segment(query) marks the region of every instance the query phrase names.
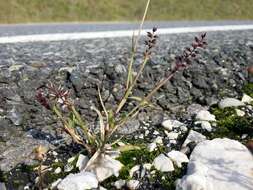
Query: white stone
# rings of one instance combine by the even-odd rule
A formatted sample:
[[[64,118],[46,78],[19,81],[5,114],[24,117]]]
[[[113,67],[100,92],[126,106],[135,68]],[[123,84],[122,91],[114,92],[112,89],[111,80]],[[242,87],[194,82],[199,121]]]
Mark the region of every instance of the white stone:
[[[200,124],[200,125],[202,129],[207,131],[210,132],[212,131],[212,127],[210,123],[207,121],[196,121],[195,124]]]
[[[188,163],[189,161],[188,157],[183,153],[178,151],[173,150],[167,154],[170,159],[175,163],[177,167],[181,168],[182,167],[182,163]]]
[[[129,172],[129,176],[132,178],[135,172],[140,171],[140,165],[135,165],[135,166],[131,168]]]
[[[253,100],[253,98],[247,95],[248,94],[243,94],[242,100],[240,100],[244,103],[251,103]]]
[[[145,170],[150,170],[152,166],[153,165],[149,163],[145,163],[144,165],[143,163],[143,168],[147,169]]]
[[[99,190],[107,190],[107,189],[101,186],[99,186]]]
[[[122,189],[122,187],[126,185],[126,181],[121,179],[119,180],[117,180],[114,184],[114,185],[116,188],[117,189]]]
[[[179,133],[175,132],[168,132],[170,133],[166,132],[168,133],[165,132],[165,133],[170,140],[174,140],[178,138]]]
[[[163,138],[160,136],[158,136],[154,141],[154,143],[161,145],[163,144]]]
[[[177,144],[177,141],[175,140],[171,140],[169,141],[170,145],[173,144]],[[170,146],[169,145],[169,147],[170,147]]]
[[[83,190],[97,188],[98,186],[98,181],[96,177],[93,173],[87,172],[79,172],[81,173],[74,174],[70,174],[60,182],[57,186],[58,190]]]
[[[190,142],[193,142],[198,143],[203,141],[206,140],[206,137],[200,133],[197,132],[193,130],[191,130],[188,135],[182,146],[182,148],[187,146]]]
[[[177,181],[177,190],[249,190],[253,189],[253,157],[247,148],[238,141],[232,140],[226,138],[222,139],[218,138],[213,140],[207,140],[198,144],[192,152],[188,166],[187,173],[182,179]]]
[[[202,110],[198,112],[196,116],[196,120],[201,121],[216,121],[215,117],[216,116],[210,113],[211,112],[204,110]]]
[[[144,134],[140,134],[139,137],[139,139],[144,139]]]
[[[149,143],[147,146],[147,148],[149,152],[153,152],[157,147],[156,143]]]
[[[62,172],[62,169],[59,167],[57,167],[54,172],[56,174],[58,174]]]
[[[69,163],[72,163],[75,159],[77,157],[74,156],[70,158],[66,161]]]
[[[227,107],[233,107],[244,106],[245,104],[239,100],[234,98],[226,98],[222,100],[221,100],[218,105],[219,107],[219,108],[223,109]]]
[[[118,177],[119,173],[119,172],[123,166],[119,161],[114,159],[111,157],[107,155],[101,154],[99,158],[98,158],[89,166],[88,166],[87,170],[90,171],[91,171],[96,174],[97,178],[99,182],[103,181],[113,175],[117,177]]]
[[[167,130],[171,131],[176,128],[178,128],[182,126],[185,126],[185,124],[180,122],[177,120],[166,120],[162,122],[162,126]]]
[[[185,126],[180,126],[180,130],[183,132],[187,132],[188,128],[184,125]]]
[[[129,180],[127,183],[127,187],[131,190],[136,190],[139,186],[140,182],[137,180]]]
[[[239,109],[234,110],[236,111],[237,116],[243,117],[245,114],[245,112]]]
[[[74,72],[72,71],[76,69],[76,67],[62,67],[58,70],[61,71],[59,72],[66,71],[70,73]]]
[[[84,169],[89,160],[89,158],[87,156],[80,154],[77,161],[76,166],[79,170],[80,171]]]
[[[153,162],[154,167],[158,170],[164,172],[169,172],[174,171],[174,167],[172,161],[169,159],[171,158],[169,158],[163,154],[161,154],[155,158]]]
[[[5,183],[0,182],[0,190],[6,190],[6,188]]]
[[[60,177],[59,179],[58,179],[51,184],[51,189],[55,189],[57,186],[62,180]]]

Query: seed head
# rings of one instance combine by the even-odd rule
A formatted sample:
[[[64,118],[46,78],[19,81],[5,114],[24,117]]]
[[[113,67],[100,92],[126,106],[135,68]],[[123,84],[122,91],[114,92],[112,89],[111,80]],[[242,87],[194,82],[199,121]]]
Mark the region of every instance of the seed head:
[[[152,30],[152,32],[147,32],[147,40],[145,41],[146,49],[144,53],[145,58],[146,57],[149,57],[151,55],[152,51],[152,50],[155,46],[157,41],[158,36],[155,34],[157,30],[157,29],[155,26]]]
[[[176,57],[176,68],[185,67],[188,65],[190,65],[192,61],[192,59],[196,58],[197,54],[199,54],[198,48],[204,49],[207,45],[207,43],[205,39],[206,35],[206,33],[204,33],[199,36],[201,37],[196,37],[195,36],[194,41],[191,45],[191,47],[186,47],[182,55]]]
[[[34,160],[35,159],[41,161],[43,161],[45,158],[48,151],[48,148],[45,147],[41,145],[40,145],[34,149],[33,152],[35,156]]]

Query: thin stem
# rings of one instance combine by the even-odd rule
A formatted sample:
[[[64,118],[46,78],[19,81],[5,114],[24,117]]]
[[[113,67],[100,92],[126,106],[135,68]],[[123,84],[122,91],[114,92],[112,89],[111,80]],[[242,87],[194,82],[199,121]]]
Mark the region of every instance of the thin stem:
[[[74,106],[71,106],[71,109],[76,118],[79,123],[79,125],[83,130],[83,131],[87,137],[89,142],[92,144],[96,143],[95,142],[95,138],[94,137],[89,131],[87,127],[86,122],[84,122],[80,115],[76,110]]]
[[[151,0],[147,0],[147,2],[143,16],[138,32],[138,34],[135,40],[134,40],[134,44],[132,52],[132,54],[129,65],[128,66],[128,74],[126,86],[126,88],[127,90],[129,86],[132,79],[132,68],[133,64],[136,51],[138,46],[138,42],[140,37],[143,26],[147,13],[149,6]],[[133,37],[134,38],[134,34]]]
[[[76,143],[81,145],[85,148],[86,148],[89,153],[92,154],[92,149],[89,145],[84,142],[78,134],[76,134],[74,130],[69,128],[68,125],[68,124],[65,120],[61,113],[57,108],[56,106],[53,106],[53,110],[54,112],[57,116],[61,120],[63,127],[67,133],[71,136],[75,143],[76,141]]]
[[[179,69],[175,69],[168,75],[169,76],[165,78],[159,82],[157,86],[155,86],[155,88],[142,100],[145,101],[149,101],[150,98],[164,85],[171,79],[178,70]]]
[[[42,177],[43,179],[42,172],[42,162],[41,160],[38,168],[39,182],[39,190],[42,190],[43,188],[43,181]]]
[[[115,114],[119,113],[122,108],[125,104],[128,98],[137,82],[140,76],[141,75],[146,64],[149,59],[149,56],[145,56],[145,57],[137,74],[133,82],[130,86],[125,93],[124,97],[122,99],[119,104],[115,113],[117,113]]]
[[[109,137],[111,137],[116,130],[121,126],[125,124],[131,117],[136,115],[143,106],[144,108],[146,104],[144,103],[148,102],[151,97],[165,84],[170,80],[179,69],[179,67],[175,67],[166,78],[162,79],[148,95],[137,105],[128,113],[126,117],[119,122],[110,134]]]

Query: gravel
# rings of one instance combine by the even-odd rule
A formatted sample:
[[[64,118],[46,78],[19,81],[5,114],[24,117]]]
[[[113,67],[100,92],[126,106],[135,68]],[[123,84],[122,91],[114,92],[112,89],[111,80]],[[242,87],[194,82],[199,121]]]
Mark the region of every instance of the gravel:
[[[53,81],[71,90],[71,95],[82,115],[86,117],[89,122],[95,122],[96,114],[89,109],[92,104],[97,105],[97,84],[102,84],[102,96],[106,106],[113,107],[123,94],[127,63],[131,46],[129,38],[115,39],[100,39],[88,40],[33,43],[1,44],[0,51],[0,152],[6,151],[6,146],[9,152],[16,151],[17,156],[21,151],[28,152],[29,147],[24,145],[22,139],[25,135],[30,135],[32,140],[31,144],[35,144],[39,141],[55,144],[61,139],[66,137],[56,130],[58,124],[48,110],[42,108],[35,100],[36,89],[44,85],[49,81]],[[253,31],[239,31],[237,32],[208,32],[208,48],[202,52],[198,60],[187,70],[177,73],[174,78],[159,91],[153,101],[162,109],[161,113],[154,110],[149,111],[145,116],[154,122],[155,127],[162,119],[164,114],[170,115],[171,120],[178,115],[190,114],[185,111],[189,105],[194,103],[204,107],[219,101],[223,96],[238,98],[241,94],[241,88],[247,81],[252,80],[252,76],[248,76],[246,68],[253,64]],[[175,56],[181,53],[184,47],[190,45],[195,34],[182,34],[180,35],[164,35],[159,37],[159,41],[154,54],[143,74],[134,95],[143,95],[148,90],[172,67]],[[12,166],[17,162],[8,154],[0,155],[0,163],[4,160],[9,160],[8,166]],[[144,49],[141,47],[136,57],[136,68],[140,63]],[[10,142],[14,137],[18,143],[13,146]]]

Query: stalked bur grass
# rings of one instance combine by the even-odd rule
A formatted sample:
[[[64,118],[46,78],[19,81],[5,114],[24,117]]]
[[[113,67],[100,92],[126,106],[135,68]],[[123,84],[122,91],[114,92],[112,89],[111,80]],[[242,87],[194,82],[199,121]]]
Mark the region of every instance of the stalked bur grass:
[[[45,168],[43,166],[43,162],[45,161],[48,150],[47,148],[41,145],[40,145],[33,150],[34,160],[37,160],[39,163],[38,167],[36,168],[38,175],[38,180],[37,185],[39,190],[42,190],[44,185],[43,182],[43,175],[45,170],[44,170]]]
[[[70,92],[54,85],[55,84],[50,83],[43,89],[38,89],[36,98],[45,108],[51,110],[61,122],[64,130],[71,136],[74,142],[83,146],[89,153],[91,158],[86,166],[87,169],[101,154],[106,154],[108,147],[112,148],[112,138],[118,129],[126,124],[127,121],[134,118],[138,114],[140,110],[145,108],[151,105],[150,102],[151,97],[179,71],[184,69],[191,65],[192,61],[199,53],[198,48],[204,48],[207,44],[205,40],[206,34],[204,33],[199,37],[195,37],[194,41],[190,47],[185,48],[182,55],[176,57],[174,68],[165,75],[146,96],[133,98],[131,96],[142,73],[148,61],[151,59],[152,51],[156,44],[158,38],[157,34],[157,28],[154,27],[151,32],[148,32],[145,43],[146,48],[143,54],[143,60],[139,68],[135,77],[133,77],[133,66],[135,59],[136,52],[140,35],[150,2],[150,0],[148,0],[146,6],[144,14],[137,37],[133,36],[132,45],[132,53],[128,67],[125,92],[122,98],[117,105],[116,108],[110,110],[106,108],[102,98],[99,86],[98,87],[98,98],[102,108],[102,110],[100,110],[94,106],[90,108],[97,113],[99,119],[100,133],[96,134],[92,131],[90,129],[86,121],[75,108],[74,103],[69,97]],[[137,105],[130,110],[128,112],[124,107],[128,105],[134,99]],[[78,128],[82,129],[81,134]]]

